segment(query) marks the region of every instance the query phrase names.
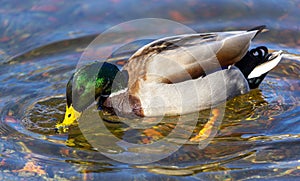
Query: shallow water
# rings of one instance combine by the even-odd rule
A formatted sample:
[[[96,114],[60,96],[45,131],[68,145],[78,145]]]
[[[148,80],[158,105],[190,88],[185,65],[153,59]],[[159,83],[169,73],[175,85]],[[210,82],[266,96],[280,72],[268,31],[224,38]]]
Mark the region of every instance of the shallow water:
[[[299,102],[300,88],[300,56],[299,11],[300,3],[296,1],[229,1],[202,1],[166,2],[149,1],[145,2],[135,1],[75,1],[71,5],[61,1],[51,0],[41,2],[33,1],[21,2],[7,1],[2,3],[0,21],[0,78],[2,85],[0,89],[0,180],[17,180],[35,176],[30,180],[125,180],[163,180],[168,178],[172,180],[216,180],[297,179],[300,174],[300,145],[300,126],[299,122],[300,114]],[[55,133],[54,126],[63,119],[65,106],[65,85],[75,69],[84,49],[102,32],[110,27],[129,20],[146,17],[165,18],[180,22],[199,32],[218,31],[251,28],[265,23],[269,30],[254,41],[252,46],[265,45],[274,50],[282,49],[285,53],[282,62],[270,72],[259,88],[227,102],[224,116],[213,139],[204,142],[209,144],[199,148],[199,144],[186,140],[192,130],[191,138],[196,135],[211,117],[209,110],[201,111],[199,115],[186,115],[180,118],[174,117],[164,119],[158,123],[155,119],[142,120],[147,124],[147,129],[137,129],[141,120],[120,120],[104,112],[99,113],[104,119],[105,128],[87,128],[82,125],[70,127],[69,132],[64,134]],[[150,163],[135,164],[117,161],[110,158],[109,154],[130,158],[142,152],[144,157],[154,155],[166,158]],[[180,125],[177,135],[168,140],[168,145],[164,147],[155,146],[150,148],[145,145],[161,141],[165,137],[169,137],[181,119],[185,121],[185,125]],[[90,138],[93,129],[97,130],[96,140],[101,138],[102,149],[95,149],[95,144]],[[112,135],[139,146],[130,146],[115,142]],[[179,148],[175,153],[169,154],[172,147]],[[104,134],[108,127],[111,134]]]

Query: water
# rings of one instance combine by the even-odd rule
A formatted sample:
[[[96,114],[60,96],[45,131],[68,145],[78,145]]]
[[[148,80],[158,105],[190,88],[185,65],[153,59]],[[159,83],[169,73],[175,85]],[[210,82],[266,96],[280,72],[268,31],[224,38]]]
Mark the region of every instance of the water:
[[[163,180],[168,178],[172,180],[217,180],[296,179],[300,176],[299,152],[300,114],[299,101],[300,89],[299,72],[300,68],[299,1],[293,1],[201,1],[164,2],[152,1],[143,2],[137,1],[75,1],[71,4],[61,1],[27,1],[23,3],[12,1],[2,1],[0,21],[0,78],[1,82],[0,93],[0,180],[12,180],[27,179],[34,176],[31,180],[125,180]],[[204,149],[199,149],[198,144],[189,142],[181,146],[179,150],[162,160],[146,164],[129,164],[116,161],[105,156],[96,150],[85,138],[78,126],[71,127],[68,134],[56,134],[53,129],[56,123],[62,120],[65,107],[65,85],[74,70],[83,51],[96,36],[110,27],[129,20],[146,17],[165,18],[180,22],[199,32],[218,31],[251,28],[265,23],[270,31],[260,36],[254,41],[253,46],[265,45],[274,50],[283,49],[285,53],[282,61],[265,79],[260,88],[227,102],[226,113],[217,134]],[[107,120],[105,124],[115,136],[132,143],[145,144],[156,142],[171,132],[178,122],[177,118],[168,118],[156,125],[154,120],[149,119],[149,130],[132,129],[111,115],[103,115]],[[192,136],[195,136],[208,120],[210,111],[202,111]],[[105,153],[112,150],[122,154],[125,150],[119,149],[112,143],[107,143]],[[190,121],[196,119],[191,115],[186,115],[186,124],[182,129],[190,129]],[[178,138],[172,141],[173,145],[180,145],[185,135],[184,131]],[[101,134],[105,130],[96,130],[104,141],[110,139],[109,135]],[[140,150],[146,152],[146,148],[138,147],[125,153],[136,153]],[[161,148],[155,148],[158,154],[164,154]]]

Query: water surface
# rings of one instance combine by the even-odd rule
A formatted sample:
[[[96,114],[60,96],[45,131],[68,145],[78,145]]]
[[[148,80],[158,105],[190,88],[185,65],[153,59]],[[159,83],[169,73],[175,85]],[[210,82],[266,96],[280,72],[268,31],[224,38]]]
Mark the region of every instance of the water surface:
[[[2,1],[0,23],[0,91],[0,180],[9,180],[29,179],[34,180],[125,180],[163,180],[167,178],[171,180],[218,180],[295,179],[299,177],[300,126],[299,122],[300,114],[299,102],[300,88],[299,74],[300,68],[299,2],[295,1],[207,1],[158,1],[75,1],[71,4],[56,0],[42,1],[27,1],[23,3],[13,1]],[[199,149],[198,144],[189,142],[181,146],[179,150],[162,160],[146,164],[126,164],[106,157],[93,147],[85,138],[78,126],[72,126],[67,134],[57,134],[53,129],[56,123],[62,120],[65,107],[65,86],[84,50],[98,34],[115,25],[132,19],[152,17],[170,19],[182,23],[199,32],[246,29],[263,24],[267,25],[269,31],[258,37],[251,46],[266,45],[272,50],[282,49],[285,53],[282,62],[270,72],[259,88],[227,102],[224,118],[216,135],[204,149]],[[175,118],[168,118],[158,124],[151,124],[153,120],[149,120],[149,129],[145,130],[133,129],[111,115],[104,115],[106,120],[105,124],[115,136],[126,141],[143,145],[155,142],[170,133],[179,121]],[[209,118],[210,111],[201,111],[197,119],[190,114],[185,117],[187,124],[181,129],[190,129],[189,121],[198,120],[192,136],[197,135]],[[108,143],[105,151],[113,150],[119,153],[125,152]],[[179,144],[185,136],[182,132],[182,137],[178,137],[172,144]],[[109,135],[101,134],[103,130],[98,130],[100,138],[109,139]],[[125,151],[134,153],[141,149],[146,152],[142,147]],[[158,147],[158,154],[164,154]]]

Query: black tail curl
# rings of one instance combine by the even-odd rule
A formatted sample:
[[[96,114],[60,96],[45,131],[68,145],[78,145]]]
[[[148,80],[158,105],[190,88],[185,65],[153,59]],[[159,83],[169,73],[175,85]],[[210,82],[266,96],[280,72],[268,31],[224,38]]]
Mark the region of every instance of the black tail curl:
[[[268,61],[269,57],[271,54],[268,53],[268,51],[267,47],[263,46],[259,46],[247,52],[245,56],[238,62],[234,65],[237,67],[238,67],[243,74],[247,80],[250,88],[253,89],[257,88],[263,80],[267,74],[268,72],[264,74],[261,75],[261,76],[249,79],[247,78],[248,76],[252,71],[255,67],[263,63]]]

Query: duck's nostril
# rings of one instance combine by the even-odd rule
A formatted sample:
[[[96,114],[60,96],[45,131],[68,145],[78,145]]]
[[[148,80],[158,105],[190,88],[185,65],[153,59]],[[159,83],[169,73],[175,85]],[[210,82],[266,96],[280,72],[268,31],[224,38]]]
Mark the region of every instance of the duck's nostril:
[[[71,116],[71,114],[68,114],[68,118],[72,117]]]

